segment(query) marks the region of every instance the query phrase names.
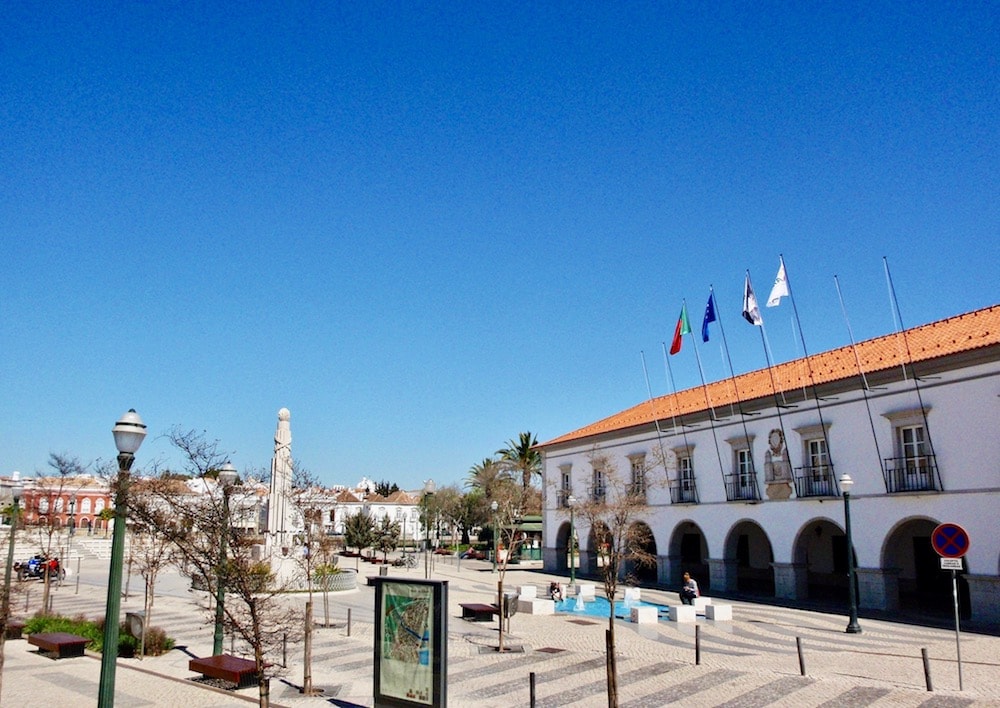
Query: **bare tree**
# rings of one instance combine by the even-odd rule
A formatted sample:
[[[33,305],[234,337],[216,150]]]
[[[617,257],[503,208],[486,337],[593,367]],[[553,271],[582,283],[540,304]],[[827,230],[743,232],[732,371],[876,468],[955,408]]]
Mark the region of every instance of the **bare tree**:
[[[150,515],[155,519],[155,523],[151,524],[135,518],[130,526],[131,540],[129,545],[130,565],[134,564],[144,581],[145,588],[144,599],[144,617],[140,642],[139,658],[144,657],[146,630],[151,625],[155,594],[155,585],[159,573],[173,562],[174,547],[169,536],[158,532],[157,529],[165,527],[171,523],[160,510],[150,510]],[[133,494],[141,494],[141,482],[133,488]]]
[[[518,529],[518,525],[523,515],[523,507],[527,494],[532,490],[519,487],[512,482],[498,487],[490,504],[492,515],[491,523],[494,531],[494,546],[496,567],[498,572],[497,593],[497,601],[499,618],[499,631],[498,652],[504,652],[504,580],[510,561],[518,554],[525,539],[524,533]]]
[[[645,476],[639,480],[621,474],[609,456],[596,449],[591,454],[590,462],[595,472],[586,501],[577,502],[576,512],[589,528],[596,547],[599,571],[609,603],[609,625],[606,635],[608,702],[610,708],[618,707],[618,684],[615,636],[615,601],[620,582],[629,566],[655,566],[656,558],[650,550],[652,538],[650,528],[641,520],[648,508],[646,495],[649,487]]]
[[[69,559],[58,560],[58,546],[63,527],[61,519],[69,499],[78,489],[80,483],[79,479],[87,472],[88,467],[77,458],[62,454],[51,453],[48,464],[52,471],[49,475],[37,475],[32,497],[35,509],[31,510],[34,516],[40,554],[44,559],[42,613],[48,612],[52,574],[53,561],[60,561],[59,570],[55,579],[60,582],[65,575],[65,565]]]
[[[268,707],[270,678],[276,674],[280,661],[268,658],[280,650],[283,636],[292,628],[302,626],[301,613],[283,606],[278,597],[285,589],[277,582],[268,558],[256,558],[253,545],[229,520],[229,512],[222,491],[213,481],[228,457],[219,451],[217,442],[206,441],[202,433],[174,429],[169,436],[172,443],[184,454],[186,467],[192,479],[204,486],[204,493],[193,493],[184,483],[174,479],[150,479],[143,484],[143,494],[129,507],[133,517],[170,540],[181,561],[182,573],[199,580],[213,593],[220,583],[225,590],[224,616],[227,627],[250,648],[255,663],[261,708]],[[224,542],[227,552],[224,562],[220,557],[220,542]]]

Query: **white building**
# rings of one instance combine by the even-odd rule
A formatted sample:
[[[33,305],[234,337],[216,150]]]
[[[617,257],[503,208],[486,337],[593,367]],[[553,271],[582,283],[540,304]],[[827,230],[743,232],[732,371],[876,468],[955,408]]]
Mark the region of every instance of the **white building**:
[[[566,498],[585,499],[606,491],[600,460],[624,473],[649,503],[640,520],[651,528],[657,568],[633,570],[649,581],[677,588],[683,571],[691,571],[705,591],[770,595],[791,600],[847,598],[847,560],[841,476],[848,472],[854,483],[850,493],[851,528],[857,562],[859,607],[886,610],[904,608],[945,613],[953,610],[950,573],[942,571],[931,541],[932,530],[943,521],[962,525],[971,539],[960,586],[963,614],[977,621],[1000,622],[1000,524],[995,520],[1000,503],[1000,305],[889,335],[649,401],[540,445],[544,461],[544,560],[546,571],[566,571],[570,529]],[[596,573],[596,559],[590,531],[577,515],[581,573]]]

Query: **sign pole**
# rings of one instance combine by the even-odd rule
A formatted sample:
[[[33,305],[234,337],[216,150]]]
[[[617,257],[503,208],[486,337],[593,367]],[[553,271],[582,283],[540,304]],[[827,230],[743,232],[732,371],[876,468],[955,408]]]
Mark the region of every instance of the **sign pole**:
[[[959,690],[963,691],[963,682],[960,640],[960,616],[957,574],[964,567],[962,558],[967,554],[970,546],[970,539],[966,530],[958,524],[952,523],[941,523],[932,531],[931,538],[932,546],[941,558],[941,569],[951,571],[953,601],[954,609]]]
[[[962,664],[960,642],[960,629],[959,600],[957,580],[957,572],[953,569],[951,570],[955,620],[956,644],[959,690],[963,691],[963,683]]]

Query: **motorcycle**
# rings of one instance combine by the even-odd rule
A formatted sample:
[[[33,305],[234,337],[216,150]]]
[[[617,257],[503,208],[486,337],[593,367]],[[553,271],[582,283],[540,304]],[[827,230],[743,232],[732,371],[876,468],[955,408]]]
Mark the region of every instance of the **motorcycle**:
[[[14,563],[14,570],[17,574],[18,580],[23,581],[29,579],[44,578],[47,572],[50,579],[61,580],[66,577],[66,572],[64,568],[57,557],[49,558],[37,554],[27,561],[19,561]]]

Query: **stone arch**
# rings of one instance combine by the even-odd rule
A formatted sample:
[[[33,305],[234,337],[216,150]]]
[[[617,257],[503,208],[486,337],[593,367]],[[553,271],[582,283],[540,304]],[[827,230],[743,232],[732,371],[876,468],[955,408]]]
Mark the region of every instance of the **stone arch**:
[[[588,534],[587,549],[586,570],[588,575],[599,575],[604,562],[599,551],[599,546],[607,542],[605,541],[610,535],[610,530],[607,525],[600,521],[595,521],[591,526]]]
[[[633,577],[638,584],[654,584],[658,581],[657,562],[657,545],[652,529],[643,521],[635,521],[629,528],[629,536],[638,540],[637,546],[640,551],[652,557],[652,564],[644,564],[638,563],[633,560],[626,560],[624,570],[626,578]]]
[[[800,587],[805,591],[796,594],[797,599],[840,600],[847,597],[848,589],[847,548],[845,532],[838,523],[830,519],[819,517],[811,520],[801,528],[793,543],[793,561],[799,572],[801,580]]]
[[[570,537],[571,530],[569,522],[565,521],[559,525],[556,534],[556,559],[555,572],[568,572],[569,568],[569,559]]]
[[[683,573],[688,572],[697,580],[703,593],[707,593],[710,589],[710,573],[708,564],[709,552],[706,538],[698,524],[690,520],[686,520],[676,525],[669,540],[668,551],[670,562],[670,576],[668,581],[671,588],[679,587]]]
[[[891,607],[895,599],[900,609],[919,612],[923,614],[947,616],[955,611],[950,573],[941,570],[939,558],[931,543],[931,533],[940,522],[920,515],[900,520],[887,534],[882,546],[881,565],[883,569],[893,569],[897,576],[896,590],[898,598],[886,598]],[[958,580],[960,618],[970,619],[973,615],[967,582],[960,573]]]
[[[773,562],[774,558],[772,545],[765,531],[756,521],[745,519],[734,524],[728,533],[725,545],[725,559],[736,561],[736,590],[741,593],[773,596],[775,591]]]

